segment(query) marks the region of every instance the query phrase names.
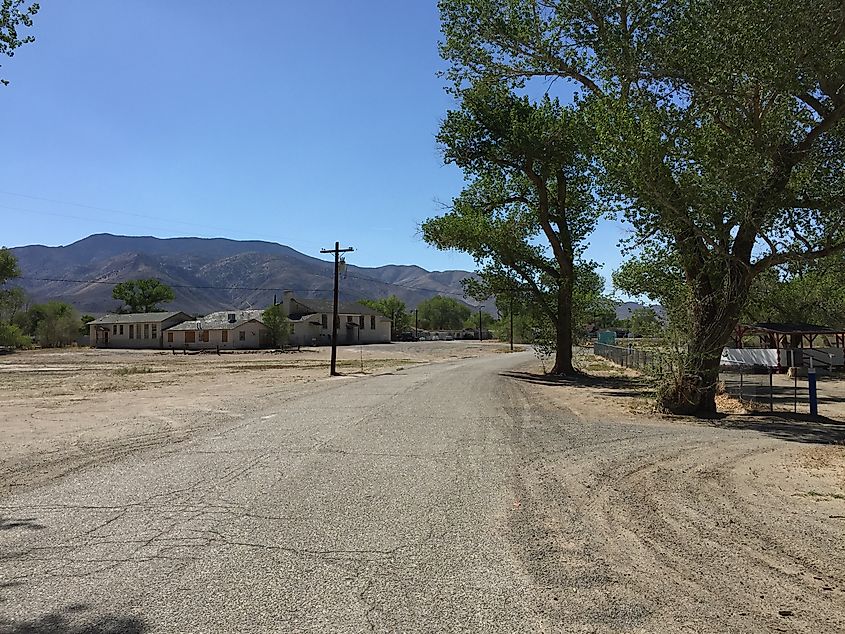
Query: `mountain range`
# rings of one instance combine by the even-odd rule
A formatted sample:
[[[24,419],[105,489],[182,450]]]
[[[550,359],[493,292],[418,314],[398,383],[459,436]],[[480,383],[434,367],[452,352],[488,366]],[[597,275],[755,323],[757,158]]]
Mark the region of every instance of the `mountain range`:
[[[166,238],[96,234],[65,246],[52,247],[35,245],[12,248],[23,274],[14,282],[25,290],[33,302],[60,300],[72,304],[80,311],[96,315],[115,311],[120,303],[111,296],[114,283],[127,280],[156,277],[173,288],[176,299],[162,308],[199,314],[231,308],[243,309],[270,305],[285,290],[293,290],[297,297],[330,299],[333,285],[333,263],[305,255],[287,246],[265,241],[240,241],[221,238]],[[473,274],[463,270],[429,271],[417,266],[392,265],[370,268],[348,265],[340,284],[341,301],[378,298],[395,294],[411,308],[434,295],[450,296],[472,307],[473,301],[464,297],[460,281]]]

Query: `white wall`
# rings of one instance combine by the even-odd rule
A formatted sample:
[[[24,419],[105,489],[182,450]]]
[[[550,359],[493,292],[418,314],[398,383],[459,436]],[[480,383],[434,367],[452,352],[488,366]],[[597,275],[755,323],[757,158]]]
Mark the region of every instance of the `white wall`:
[[[784,349],[780,350],[770,349],[744,348],[740,349],[732,348],[724,348],[721,361],[723,365],[762,365],[770,367],[789,367],[794,360],[790,350]],[[815,358],[814,364],[827,365],[831,363],[830,354],[833,354],[832,364],[836,366],[845,365],[845,352],[838,348],[822,348],[806,349],[795,349],[794,364],[807,366],[810,362],[805,358],[810,354]]]
[[[164,348],[182,349],[187,345],[188,349],[249,349],[259,349],[262,340],[261,331],[268,332],[265,326],[256,321],[252,321],[227,331],[228,341],[223,342],[223,329],[205,331],[199,330],[193,330],[195,341],[185,344],[185,337],[187,330],[166,330],[164,336]],[[208,332],[208,341],[202,341],[202,332]],[[244,332],[244,340],[240,341],[240,332]],[[169,341],[171,333],[173,341]]]

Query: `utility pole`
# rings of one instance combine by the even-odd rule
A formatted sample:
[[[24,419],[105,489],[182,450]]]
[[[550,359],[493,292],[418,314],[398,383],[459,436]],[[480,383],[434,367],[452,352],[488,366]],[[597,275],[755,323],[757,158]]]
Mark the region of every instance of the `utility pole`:
[[[415,338],[418,339],[418,309],[415,309]]]
[[[485,307],[482,305],[480,306],[479,307],[479,341],[483,341],[482,319],[482,309]]]
[[[339,291],[338,289],[339,283],[339,270],[340,254],[343,253],[354,251],[352,247],[341,249],[339,242],[336,242],[334,249],[322,249],[319,253],[326,254],[333,253],[335,258],[334,263],[334,280],[333,303],[333,311],[332,334],[331,342],[332,346],[331,355],[330,376],[335,376],[339,374],[336,371],[336,353],[338,329],[339,325],[338,310]]]

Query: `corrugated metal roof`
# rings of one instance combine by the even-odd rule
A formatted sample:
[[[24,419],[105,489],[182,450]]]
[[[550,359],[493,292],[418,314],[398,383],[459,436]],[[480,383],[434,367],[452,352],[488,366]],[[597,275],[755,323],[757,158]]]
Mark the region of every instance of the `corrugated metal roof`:
[[[182,316],[186,319],[191,319],[190,315],[179,311],[173,311],[169,312],[132,313],[122,314],[109,314],[94,320],[88,323],[96,325],[107,324],[148,323],[161,322],[177,316]]]
[[[829,327],[806,323],[789,323],[767,322],[753,324],[747,328],[751,329],[770,332],[778,334],[835,334],[843,331],[835,330]]]
[[[303,300],[292,298],[290,302],[299,306],[292,306],[290,317],[293,319],[312,314],[324,313],[329,315],[333,313],[333,302],[319,299],[307,299]],[[338,313],[345,315],[380,315],[377,311],[356,302],[338,304]]]
[[[166,330],[230,330],[240,326],[249,321],[261,321],[264,310],[232,310],[228,311],[218,311],[197,319],[192,319],[173,326]]]

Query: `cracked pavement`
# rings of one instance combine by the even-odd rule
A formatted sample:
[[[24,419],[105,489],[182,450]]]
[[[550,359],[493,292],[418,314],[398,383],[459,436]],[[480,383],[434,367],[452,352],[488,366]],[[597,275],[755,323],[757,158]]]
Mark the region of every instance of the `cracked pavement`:
[[[0,634],[145,634],[149,632],[654,632],[662,634],[777,632],[845,632],[845,494],[838,493],[834,470],[845,440],[842,428],[666,420],[618,413],[599,390],[592,415],[568,408],[583,385],[542,386],[511,371],[532,360],[529,352],[413,367],[394,374],[320,381],[254,404],[251,414],[209,427],[180,442],[144,448],[0,499]],[[819,464],[811,470],[800,467],[809,457]]]
[[[521,630],[543,621],[532,599],[535,591],[500,530],[500,513],[512,503],[507,486],[513,459],[504,428],[494,422],[506,416],[496,373],[530,357],[520,354],[418,367],[391,375],[328,381],[275,407],[266,403],[253,419],[215,429],[175,446],[147,450],[71,474],[42,487],[0,499],[0,514],[10,525],[0,532],[0,632],[35,631],[52,618],[69,630],[111,631],[116,621],[127,631],[219,632],[272,631]]]

